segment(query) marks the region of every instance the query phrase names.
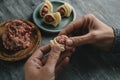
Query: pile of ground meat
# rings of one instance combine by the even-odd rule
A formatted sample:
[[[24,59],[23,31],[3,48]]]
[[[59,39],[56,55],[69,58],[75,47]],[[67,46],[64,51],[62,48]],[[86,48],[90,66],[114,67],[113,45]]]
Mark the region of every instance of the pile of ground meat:
[[[31,26],[20,20],[14,20],[12,21],[11,21],[5,24],[5,31],[2,36],[2,39],[4,47],[9,50],[15,50],[13,51],[24,49],[29,47],[30,45],[30,36],[33,28]]]

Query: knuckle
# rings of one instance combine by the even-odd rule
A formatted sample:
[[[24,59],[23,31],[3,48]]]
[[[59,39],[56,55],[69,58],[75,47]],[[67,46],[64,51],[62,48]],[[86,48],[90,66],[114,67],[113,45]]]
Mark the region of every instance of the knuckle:
[[[93,21],[96,17],[92,14],[90,13],[85,15],[84,14],[83,18],[88,21]]]
[[[56,59],[60,56],[58,54],[53,52],[54,53],[52,53],[49,55],[51,59]]]
[[[83,19],[84,23],[85,24],[91,26],[96,19],[96,17],[92,14],[91,13],[89,14],[84,15],[82,19]]]
[[[83,42],[85,38],[83,37],[79,38],[76,39],[77,44],[81,43],[82,40]]]
[[[50,73],[50,74],[54,72],[53,71],[51,67],[49,66],[45,66],[44,68],[45,72]]]
[[[94,42],[97,38],[97,36],[96,32],[92,32],[90,33],[91,39],[93,39]]]
[[[84,15],[88,18],[91,18],[89,19],[96,17],[92,14],[91,13]]]

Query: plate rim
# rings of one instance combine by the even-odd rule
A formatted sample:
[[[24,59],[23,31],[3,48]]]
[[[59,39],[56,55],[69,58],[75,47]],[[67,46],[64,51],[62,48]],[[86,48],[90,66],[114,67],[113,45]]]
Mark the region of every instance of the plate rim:
[[[33,20],[36,25],[41,29],[45,31],[45,32],[56,33],[60,32],[62,29],[56,30],[49,30],[42,27],[40,27],[40,26],[37,22],[35,18],[36,14],[35,16],[36,12],[44,2],[43,0],[43,2],[36,6],[35,10],[34,8],[33,16]],[[70,5],[73,11],[73,20],[71,22],[75,20],[76,18],[76,12],[72,5],[65,1],[60,1],[52,0],[49,2],[54,2],[67,3]]]

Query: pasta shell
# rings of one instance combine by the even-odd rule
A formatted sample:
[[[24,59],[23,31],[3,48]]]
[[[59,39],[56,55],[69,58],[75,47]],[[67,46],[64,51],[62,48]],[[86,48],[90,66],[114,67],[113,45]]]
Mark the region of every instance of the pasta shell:
[[[60,22],[61,20],[61,16],[59,12],[58,12],[54,13],[55,22],[54,20],[53,25],[53,26],[57,26]]]
[[[53,12],[53,6],[50,1],[47,0],[45,1],[46,3],[49,7],[49,11],[52,12]]]
[[[56,45],[60,46],[62,52],[65,51],[65,46],[63,44],[59,44],[56,40],[56,38],[53,39],[55,40],[50,40],[51,45]]]
[[[49,0],[45,0],[45,1],[40,10],[40,16],[43,17],[47,14],[50,13],[54,12],[53,11],[53,6]]]
[[[57,12],[60,12],[62,17],[69,17],[72,11],[72,7],[67,3],[64,3],[64,4],[57,8]],[[60,9],[64,9],[62,11],[62,13]],[[63,13],[64,11],[64,15]]]
[[[67,10],[66,15],[66,17],[69,17],[72,11],[72,7],[67,3],[64,3],[65,6]]]
[[[49,13],[44,16],[44,21],[46,24],[50,24],[56,27],[60,22],[61,20],[61,16],[59,12],[55,12],[57,13]],[[48,16],[49,16],[49,17],[48,18]],[[51,18],[53,19],[50,19]],[[52,20],[53,20],[53,21],[52,22]]]

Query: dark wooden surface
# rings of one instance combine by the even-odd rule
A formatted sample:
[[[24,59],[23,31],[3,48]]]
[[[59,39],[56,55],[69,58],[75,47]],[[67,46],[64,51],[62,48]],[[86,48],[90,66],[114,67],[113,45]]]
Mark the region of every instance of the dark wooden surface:
[[[108,53],[107,53],[97,50],[89,45],[85,45],[87,46],[83,46],[78,49],[75,54],[72,55],[70,63],[62,73],[58,76],[57,80],[120,80],[120,58],[119,60],[120,56],[119,54],[112,55],[114,54]],[[119,5],[120,7],[120,1],[118,0],[62,0],[69,3],[75,8],[77,15],[77,17],[80,17],[88,13],[92,13],[93,14],[105,23],[111,26],[115,27],[119,27],[120,25],[120,10]],[[41,3],[44,0],[0,0],[0,22],[4,21],[5,20],[16,18],[20,18],[32,21],[33,23],[32,14],[37,5]],[[12,62],[0,61],[0,80],[23,80],[24,78],[24,72],[23,68],[25,61],[26,63],[26,58],[25,60],[18,61],[16,62]],[[40,31],[42,32],[42,41],[41,45],[44,45],[48,43],[50,39],[51,39],[57,35],[55,34],[50,34],[44,32],[44,31]]]

